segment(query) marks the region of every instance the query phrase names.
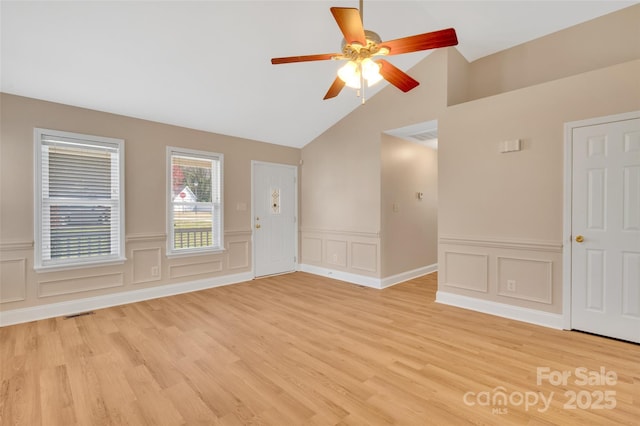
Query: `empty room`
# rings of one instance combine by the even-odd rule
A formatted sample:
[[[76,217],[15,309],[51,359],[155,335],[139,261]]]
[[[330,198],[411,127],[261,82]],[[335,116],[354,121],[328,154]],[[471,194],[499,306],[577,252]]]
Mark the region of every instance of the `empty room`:
[[[0,1],[0,425],[579,425],[639,425],[640,420],[640,1],[393,1],[389,0],[245,1]]]

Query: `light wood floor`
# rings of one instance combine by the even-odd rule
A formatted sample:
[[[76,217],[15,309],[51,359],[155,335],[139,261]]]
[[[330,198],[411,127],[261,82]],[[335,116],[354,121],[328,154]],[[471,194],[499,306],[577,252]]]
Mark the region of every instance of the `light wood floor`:
[[[293,274],[97,311],[92,315],[69,319],[58,318],[1,328],[0,333],[1,354],[0,425],[258,425],[459,425],[464,424],[607,425],[640,425],[640,346],[580,333],[552,330],[434,303],[436,286],[434,274],[380,291],[302,273]],[[615,384],[578,386],[575,369],[601,370],[616,372]],[[537,384],[537,367],[548,367],[550,372],[572,372],[565,385]],[[548,397],[552,394],[550,407],[545,411],[543,402],[533,405],[535,395]],[[503,406],[486,399],[502,392],[509,398]],[[601,408],[616,403],[615,409],[578,407],[597,402]],[[571,391],[576,393],[575,409],[571,409]],[[532,405],[527,409],[520,398],[529,398]]]

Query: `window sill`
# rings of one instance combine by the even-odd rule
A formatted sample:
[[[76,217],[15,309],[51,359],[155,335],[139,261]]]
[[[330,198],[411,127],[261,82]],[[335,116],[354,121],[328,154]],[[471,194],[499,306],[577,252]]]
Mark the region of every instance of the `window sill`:
[[[166,255],[167,258],[174,258],[191,257],[198,256],[213,255],[225,253],[225,249],[220,248],[222,249],[200,250],[189,251],[179,252],[167,252]]]
[[[35,266],[34,271],[38,273],[62,271],[80,269],[93,268],[107,266],[120,265],[124,264],[127,259],[123,257],[123,258],[112,259],[101,261],[83,263],[79,263],[59,264],[55,265]]]

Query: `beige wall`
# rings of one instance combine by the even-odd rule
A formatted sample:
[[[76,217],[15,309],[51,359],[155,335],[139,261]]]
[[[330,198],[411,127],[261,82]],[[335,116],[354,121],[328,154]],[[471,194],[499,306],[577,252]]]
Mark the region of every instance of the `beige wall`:
[[[465,102],[470,98],[469,94],[471,77],[471,65],[460,53],[457,49],[451,49],[448,51],[447,78],[447,105],[453,105]]]
[[[2,267],[1,299],[16,301],[0,303],[1,310],[250,271],[250,159],[296,164],[301,157],[301,263],[368,277],[381,278],[408,267],[390,259],[411,258],[412,246],[386,238],[392,226],[385,213],[387,176],[383,171],[383,131],[430,120],[438,120],[440,128],[438,163],[439,291],[552,312],[560,312],[563,122],[640,109],[640,55],[638,29],[639,5],[468,64],[453,48],[437,50],[408,72],[422,84],[406,95],[390,85],[301,150],[292,149],[2,94],[0,162],[0,260]],[[33,126],[126,139],[127,263],[123,266],[38,274],[33,273],[33,194]],[[170,259],[165,258],[165,148],[168,144],[225,153],[225,235],[228,250],[224,255]],[[497,154],[497,142],[515,138],[523,139],[523,151],[509,154]],[[505,279],[518,279],[518,294],[504,295]],[[159,264],[162,276],[152,278],[147,271]],[[393,257],[388,256],[387,244],[394,243]],[[354,96],[347,88],[340,96]],[[248,210],[236,209],[244,202]]]
[[[417,88],[406,94],[390,85],[302,149],[303,165],[301,171],[302,180],[301,193],[301,260],[304,264],[371,277],[384,277],[381,262],[381,148],[381,140],[383,131],[433,119],[446,107],[446,85],[447,53],[445,48],[434,52],[408,73],[421,83]],[[356,96],[352,89],[345,88],[341,96]],[[396,253],[400,257],[411,252],[408,246]]]
[[[564,122],[631,111],[640,109],[640,4],[498,53],[469,64],[453,53],[449,57],[449,107],[439,119],[439,292],[450,293],[554,313],[562,312],[562,269],[563,166]],[[504,154],[498,153],[498,143],[510,139],[522,139],[523,151]],[[507,290],[507,280],[516,280],[516,291]]]
[[[563,167],[564,122],[631,111],[640,109],[640,59],[567,78],[451,107],[439,120],[439,263],[440,269],[439,290],[553,312],[561,312],[562,267]],[[509,139],[521,139],[524,147],[520,152],[498,153],[498,143]],[[510,293],[505,290],[507,278],[518,281],[517,292]]]
[[[408,94],[397,94],[392,86],[387,88],[303,149],[302,237],[310,236],[303,227],[317,228],[312,244],[302,243],[302,259],[330,268],[360,273],[350,268],[348,256],[348,228],[353,227],[370,233],[369,240],[383,252],[380,265],[372,274],[382,278],[403,268],[393,269],[385,240],[392,228],[386,217],[384,158],[379,168],[374,163],[369,150],[386,151],[380,140],[381,131],[429,120],[439,120],[438,176],[439,292],[463,296],[551,313],[561,313],[562,274],[563,128],[565,122],[640,109],[640,49],[639,22],[640,4],[469,64],[455,49],[438,50],[408,72],[421,81],[421,86]],[[337,269],[328,261],[327,240],[344,239],[345,258]],[[517,138],[523,141],[523,151],[507,154],[498,154],[498,142]],[[411,257],[412,241],[405,240],[398,250],[396,259]],[[517,292],[506,291],[506,279],[517,280]],[[342,204],[331,207],[331,215],[322,207],[332,199],[338,199]],[[344,235],[327,237],[326,229],[344,230]],[[381,214],[373,210],[377,204]]]
[[[251,160],[257,160],[297,165],[300,158],[300,150],[178,127],[10,95],[1,94],[0,169],[0,267],[2,271],[0,289],[0,309],[4,310],[163,285],[192,280],[198,280],[251,271]],[[54,272],[34,273],[33,266],[33,127],[44,128],[125,139],[126,264],[120,266],[109,266]],[[168,259],[165,255],[166,238],[165,192],[166,188],[166,145],[224,153],[225,253],[216,255],[194,256]],[[161,276],[151,276],[152,267],[159,267]]]
[[[437,183],[438,175],[437,150],[387,135],[383,135],[381,151],[381,248],[382,276],[387,277],[437,264],[437,224],[438,192]],[[423,193],[422,200],[417,197],[418,191]]]
[[[514,47],[480,59],[470,64],[469,78],[468,99],[477,99],[557,79],[566,77],[616,64],[624,63],[640,57],[640,5],[636,5]],[[461,99],[454,99],[450,104],[460,103]]]

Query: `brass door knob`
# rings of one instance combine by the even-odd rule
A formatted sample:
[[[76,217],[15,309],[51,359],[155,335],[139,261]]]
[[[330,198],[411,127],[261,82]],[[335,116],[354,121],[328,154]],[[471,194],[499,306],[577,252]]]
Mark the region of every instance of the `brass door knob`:
[[[261,227],[261,225],[259,224],[257,224],[255,225],[256,229],[262,228]]]
[[[575,241],[579,243],[582,243],[584,241],[584,237],[582,235],[578,235],[577,237],[576,235]]]

